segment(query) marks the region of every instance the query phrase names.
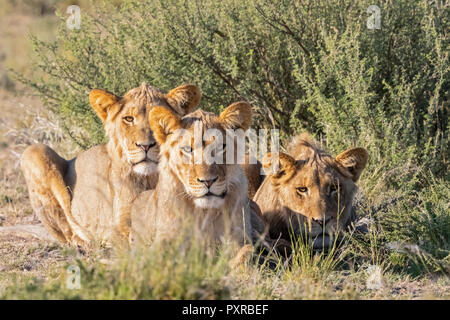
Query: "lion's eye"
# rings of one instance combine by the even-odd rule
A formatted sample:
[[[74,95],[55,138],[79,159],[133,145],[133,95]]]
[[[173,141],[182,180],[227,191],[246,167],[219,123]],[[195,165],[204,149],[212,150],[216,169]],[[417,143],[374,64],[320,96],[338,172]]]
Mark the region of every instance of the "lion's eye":
[[[308,188],[306,187],[298,187],[296,188],[297,194],[302,195],[308,191]]]
[[[190,146],[184,146],[181,148],[183,152],[190,153],[192,152],[192,147]]]
[[[123,118],[126,122],[131,123],[135,120],[134,119],[132,116],[127,116]]]

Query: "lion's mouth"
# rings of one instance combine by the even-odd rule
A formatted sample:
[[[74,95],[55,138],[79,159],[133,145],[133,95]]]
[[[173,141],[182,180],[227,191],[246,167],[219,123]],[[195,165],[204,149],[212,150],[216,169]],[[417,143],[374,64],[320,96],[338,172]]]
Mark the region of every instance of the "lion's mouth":
[[[198,198],[209,197],[217,197],[222,199],[226,197],[227,191],[223,192],[223,193],[218,195],[213,193],[209,191],[209,192]]]
[[[222,208],[225,202],[225,197],[227,193],[228,192],[225,192],[221,194],[217,194],[210,192],[209,192],[205,194],[204,195],[193,198],[193,199],[195,206],[200,208],[207,209],[218,209]]]
[[[143,163],[149,163],[149,164],[151,163],[158,164],[158,162],[153,160],[149,158],[146,158],[138,162],[132,164],[134,165],[132,166],[137,165]]]
[[[133,164],[132,167],[133,172],[139,175],[146,176],[153,174],[157,172],[158,163],[150,159],[145,159],[141,161]]]

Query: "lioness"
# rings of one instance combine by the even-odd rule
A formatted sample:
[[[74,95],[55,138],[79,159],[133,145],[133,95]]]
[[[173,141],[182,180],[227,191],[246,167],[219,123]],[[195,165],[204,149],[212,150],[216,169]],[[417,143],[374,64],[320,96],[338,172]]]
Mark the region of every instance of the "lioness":
[[[241,245],[247,242],[256,241],[265,228],[255,213],[253,205],[247,194],[247,180],[242,168],[238,163],[229,164],[225,162],[227,149],[221,145],[226,142],[225,137],[220,143],[212,138],[206,138],[207,130],[216,129],[224,138],[226,129],[238,129],[247,130],[251,123],[252,111],[250,105],[244,102],[238,102],[229,106],[219,115],[199,110],[182,117],[164,108],[153,108],[149,115],[150,126],[160,147],[159,178],[156,188],[142,193],[133,204],[131,218],[132,224],[131,241],[140,240],[141,243],[150,244],[162,240],[166,240],[178,235],[184,221],[189,218],[193,222],[192,229],[201,231],[202,237],[214,241],[221,241],[227,233],[235,244]],[[207,153],[220,156],[224,163],[205,161]],[[194,144],[195,129],[206,140],[199,144]],[[236,159],[236,147],[231,157]],[[200,162],[195,162],[196,156],[200,156]]]
[[[294,137],[288,149],[289,154],[278,153],[278,163],[273,162],[277,158],[269,153],[263,158],[262,165],[268,175],[255,195],[254,200],[260,207],[264,221],[268,224],[270,237],[291,240],[290,232],[297,234],[307,234],[314,242],[315,248],[328,247],[332,242],[336,233],[344,230],[352,220],[352,201],[356,188],[355,182],[357,181],[366,165],[368,154],[364,148],[355,148],[349,149],[334,158],[319,148],[308,134]]]
[[[21,167],[27,183],[32,206],[49,232],[60,242],[87,247],[92,240],[108,242],[119,235],[118,239],[129,236],[129,206],[133,199],[141,192],[155,187],[157,179],[157,168],[159,148],[152,134],[148,121],[148,114],[153,107],[157,105],[180,115],[188,113],[199,103],[201,96],[199,88],[194,85],[183,85],[172,90],[167,94],[157,88],[144,84],[131,90],[121,98],[103,90],[92,90],[89,97],[90,104],[103,122],[108,142],[85,151],[73,159],[68,161],[62,158],[48,146],[40,144],[30,146],[24,152],[21,158]]]

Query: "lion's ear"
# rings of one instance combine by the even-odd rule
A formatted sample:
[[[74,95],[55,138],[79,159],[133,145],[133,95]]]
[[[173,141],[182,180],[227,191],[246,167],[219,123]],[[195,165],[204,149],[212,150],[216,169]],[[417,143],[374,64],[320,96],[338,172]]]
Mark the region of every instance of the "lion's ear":
[[[102,121],[103,122],[107,119],[109,108],[121,99],[120,98],[111,93],[104,90],[95,89],[90,92],[89,99],[91,105],[94,110]]]
[[[220,115],[220,119],[224,122],[227,128],[232,129],[242,129],[245,131],[250,127],[252,120],[252,111],[251,106],[246,102],[242,101],[238,102],[232,104],[225,109]]]
[[[200,90],[196,85],[190,84],[186,84],[171,90],[166,96],[167,101],[172,108],[181,116],[183,116],[191,112],[199,103],[201,98],[201,94]]]
[[[283,153],[269,153],[264,156],[262,162],[262,166],[264,170],[267,175],[271,176],[271,180],[272,184],[277,185],[290,178],[295,171],[296,166],[296,162],[294,158],[287,154]]]
[[[343,167],[346,168],[351,175],[352,180],[356,182],[359,178],[362,172],[366,165],[368,158],[368,152],[363,148],[358,147],[356,148],[349,149],[340,154],[336,157],[336,161]]]
[[[173,113],[167,109],[160,106],[158,106],[151,109],[148,116],[149,123],[155,139],[159,145],[163,144],[165,142],[168,135],[174,133],[176,130],[181,128],[181,122],[179,116]]]

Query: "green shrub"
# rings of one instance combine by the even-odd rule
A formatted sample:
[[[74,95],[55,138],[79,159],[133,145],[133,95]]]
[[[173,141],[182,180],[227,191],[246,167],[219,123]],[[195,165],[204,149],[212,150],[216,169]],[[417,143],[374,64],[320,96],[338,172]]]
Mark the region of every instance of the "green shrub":
[[[447,184],[442,181],[437,181],[430,176],[428,183],[430,185],[418,194],[413,194],[403,200],[395,207],[387,211],[380,219],[387,241],[391,242],[395,242],[399,244],[401,253],[405,254],[409,257],[409,261],[403,265],[411,269],[413,274],[419,274],[424,271],[434,272],[438,271],[450,273],[450,209],[449,205],[450,191]],[[415,245],[418,250],[416,250],[410,245]]]
[[[256,127],[279,127],[285,135],[306,129],[319,136],[324,136],[331,151],[337,152],[351,145],[363,145],[370,149],[372,162],[394,168],[400,164],[425,164],[436,172],[447,168],[448,102],[449,77],[448,48],[445,33],[449,26],[445,8],[439,9],[425,1],[401,1],[380,4],[382,21],[381,30],[368,30],[366,26],[368,1],[335,0],[323,2],[313,1],[282,1],[254,0],[247,2],[229,0],[220,2],[208,0],[198,2],[176,0],[162,1],[124,1],[119,10],[113,10],[106,5],[97,5],[97,13],[93,16],[82,10],[82,26],[79,31],[65,28],[64,17],[55,42],[45,43],[33,38],[36,53],[35,66],[44,72],[44,79],[24,79],[66,120],[68,131],[75,124],[83,126],[87,131],[73,137],[85,148],[101,141],[100,124],[89,107],[87,98],[90,88],[104,88],[121,95],[144,80],[167,90],[183,82],[194,82],[200,86],[204,94],[202,108],[216,110],[238,99],[247,99],[257,110]]]

